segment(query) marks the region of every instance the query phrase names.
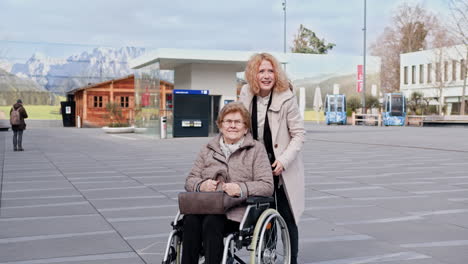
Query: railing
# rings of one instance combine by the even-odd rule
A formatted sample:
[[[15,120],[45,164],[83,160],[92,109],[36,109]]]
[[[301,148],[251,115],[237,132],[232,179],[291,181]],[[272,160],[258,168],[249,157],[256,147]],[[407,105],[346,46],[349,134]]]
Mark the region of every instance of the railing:
[[[358,123],[359,121],[363,122],[366,125],[374,125],[381,126],[382,124],[382,118],[381,114],[357,114],[353,112],[352,115],[351,121],[353,126],[355,126],[357,121]]]
[[[464,122],[468,122],[468,116],[466,115],[447,115],[443,116],[439,115],[429,115],[431,116],[426,116],[424,117],[424,121],[450,121],[455,122],[459,121]]]

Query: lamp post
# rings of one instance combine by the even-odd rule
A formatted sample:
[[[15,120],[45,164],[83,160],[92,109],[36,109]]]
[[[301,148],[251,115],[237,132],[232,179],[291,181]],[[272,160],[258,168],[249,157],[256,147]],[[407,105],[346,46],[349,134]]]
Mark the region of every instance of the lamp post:
[[[283,35],[284,35],[283,42],[283,46],[284,50],[283,48],[284,53],[286,53],[286,12],[287,0],[284,0],[282,3],[284,14],[284,30]]]
[[[366,114],[364,113],[365,109],[365,105],[366,83],[366,0],[364,0],[364,17],[363,34],[363,77],[362,104],[363,114]]]

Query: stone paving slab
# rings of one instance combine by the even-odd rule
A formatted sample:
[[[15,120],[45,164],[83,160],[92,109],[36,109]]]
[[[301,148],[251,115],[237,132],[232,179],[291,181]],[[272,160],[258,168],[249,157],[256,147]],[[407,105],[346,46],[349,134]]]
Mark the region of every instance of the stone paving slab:
[[[407,244],[417,244],[424,243],[429,241],[433,242],[457,240],[466,240],[468,230],[462,227],[446,224],[434,223],[424,219],[416,220],[392,222],[385,222],[385,229],[381,223],[373,223],[346,225],[344,227],[353,231],[366,234],[380,240],[386,241],[396,245]]]
[[[406,249],[402,249],[397,246],[392,245],[388,243],[377,241],[373,239],[368,240],[330,241],[317,243],[313,242],[309,243],[302,243],[301,248],[303,253],[301,259],[304,261],[301,263],[325,263],[330,264],[353,263],[368,263],[371,261],[379,261],[376,263],[384,263],[389,260],[403,260],[425,258],[431,258],[430,256]],[[314,251],[304,249],[313,247]],[[307,259],[312,259],[315,261],[307,261]]]
[[[449,246],[426,246],[422,245],[412,249],[422,253],[423,254],[430,256],[435,259],[442,261],[445,263],[452,264],[466,263],[468,256],[468,250],[466,250],[466,245],[457,246],[456,244]],[[445,240],[441,243],[446,242]]]
[[[3,199],[2,203],[2,207],[5,208],[21,206],[31,206],[42,205],[62,203],[81,202],[85,201],[83,197],[79,195],[72,195],[68,196],[55,197],[54,196],[39,198],[21,198]]]
[[[26,218],[8,221],[12,218],[4,218],[0,219],[0,229],[2,230],[0,238],[18,237],[50,235],[65,233],[77,233],[113,230],[111,226],[100,216],[96,214],[91,214],[87,215],[69,217],[43,218],[39,218],[30,219]]]
[[[80,194],[75,189],[71,187],[66,187],[68,188],[52,188],[36,189],[32,189],[10,190],[3,190],[2,195],[2,199],[4,198],[8,199],[9,198],[18,198],[31,197],[29,198],[38,197],[58,196],[69,195],[76,195]]]
[[[35,128],[26,130],[24,137],[25,152],[12,152],[11,147],[11,133],[0,133],[0,161],[2,178],[0,203],[0,264],[77,263],[93,264],[110,263],[160,263],[172,220],[177,212],[177,193],[183,190],[184,181],[200,148],[210,138],[187,138],[156,140],[133,134],[118,136],[104,134],[100,129],[55,128]],[[468,141],[464,139],[468,130],[453,128],[434,128],[322,126],[307,123],[307,139],[303,151],[306,179],[306,208],[300,226],[300,263],[343,264],[355,263],[366,264],[466,264],[468,248]]]
[[[18,237],[1,240],[2,244],[0,248],[0,256],[2,256],[2,261],[9,262],[23,260],[28,260],[46,258],[54,258],[58,257],[109,253],[122,252],[130,252],[130,248],[115,231],[102,231],[100,232],[66,233],[59,235],[52,235],[36,237]]]
[[[6,207],[2,208],[2,217],[20,217],[43,216],[50,216],[71,215],[75,215],[90,214],[95,212],[94,208],[86,201],[80,201],[78,202],[60,203],[41,205],[26,206],[10,207]]]
[[[48,264],[52,263],[57,264],[116,264],[137,264],[146,263],[141,260],[140,256],[133,252],[126,252],[122,253],[97,254],[89,255],[84,255],[67,257],[63,257],[42,259],[37,259],[29,261],[11,262],[0,262],[0,264],[9,264],[13,263],[22,264]]]

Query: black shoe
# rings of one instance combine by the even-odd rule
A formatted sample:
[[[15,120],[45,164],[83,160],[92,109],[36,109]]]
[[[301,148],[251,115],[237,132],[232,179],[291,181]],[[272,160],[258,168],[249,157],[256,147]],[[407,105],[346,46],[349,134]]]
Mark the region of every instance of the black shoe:
[[[15,147],[14,146],[14,151],[18,151],[19,150]]]
[[[21,146],[20,148],[19,146],[18,151],[24,151],[24,150]]]

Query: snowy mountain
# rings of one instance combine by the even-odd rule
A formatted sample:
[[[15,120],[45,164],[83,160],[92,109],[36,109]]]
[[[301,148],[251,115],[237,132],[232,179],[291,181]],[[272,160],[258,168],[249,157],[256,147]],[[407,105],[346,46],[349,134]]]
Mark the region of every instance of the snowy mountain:
[[[96,83],[107,80],[123,77],[133,73],[129,66],[130,60],[141,55],[146,51],[142,48],[128,47],[118,49],[110,48],[96,48],[91,51],[86,51],[76,55],[71,56],[65,59],[56,59],[44,56],[43,54],[36,53],[30,59],[24,63],[17,63],[12,66],[11,73],[21,77],[26,77],[37,82],[41,86],[50,91],[58,93],[64,93],[70,90],[92,83]]]
[[[23,64],[17,63],[13,65],[10,72],[21,78],[25,79],[29,79],[34,81],[40,86],[46,88],[49,80],[48,80],[47,76],[51,69],[52,65],[62,65],[66,63],[66,60],[62,59],[58,59],[50,58],[45,55],[41,53],[34,53],[32,57],[27,61]]]

